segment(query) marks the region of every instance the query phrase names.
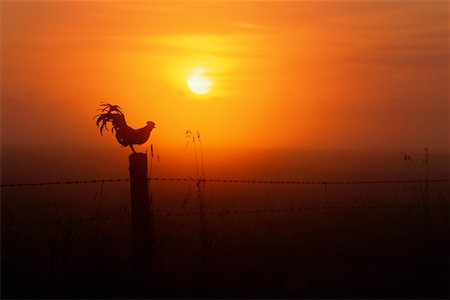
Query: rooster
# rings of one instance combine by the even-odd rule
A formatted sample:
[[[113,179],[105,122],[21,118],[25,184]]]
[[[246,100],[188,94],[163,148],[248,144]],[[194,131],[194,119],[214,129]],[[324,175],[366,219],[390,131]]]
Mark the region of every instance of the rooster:
[[[108,130],[108,122],[112,124],[111,132],[115,134],[117,140],[121,145],[125,147],[130,146],[131,150],[136,153],[135,148],[134,150],[133,145],[139,145],[145,143],[148,139],[153,128],[155,128],[155,123],[150,121],[149,121],[145,127],[138,129],[134,129],[128,126],[125,120],[125,116],[118,105],[102,104],[100,109],[100,113],[93,118],[97,118],[96,123],[97,127],[100,127],[100,132],[103,136],[102,130],[104,129]]]

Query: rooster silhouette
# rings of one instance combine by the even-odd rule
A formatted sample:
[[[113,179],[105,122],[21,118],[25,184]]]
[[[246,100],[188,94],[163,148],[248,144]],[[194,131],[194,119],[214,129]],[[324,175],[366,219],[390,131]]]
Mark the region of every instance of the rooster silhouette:
[[[155,122],[149,121],[145,127],[138,129],[134,129],[127,125],[124,114],[121,109],[118,105],[105,104],[101,104],[100,113],[93,118],[98,117],[96,121],[97,127],[100,127],[100,132],[103,136],[103,129],[108,130],[108,122],[112,124],[111,132],[115,134],[117,140],[121,145],[125,147],[130,146],[131,150],[136,153],[132,145],[139,145],[145,143],[148,139],[153,128],[155,128]]]

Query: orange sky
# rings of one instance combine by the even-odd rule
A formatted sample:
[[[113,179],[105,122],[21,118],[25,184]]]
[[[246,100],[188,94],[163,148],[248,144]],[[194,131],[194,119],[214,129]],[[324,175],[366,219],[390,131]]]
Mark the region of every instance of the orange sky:
[[[427,1],[379,2],[354,1],[344,2],[144,2],[81,1],[15,2],[3,1],[2,6],[2,143],[33,145],[95,145],[100,143],[115,144],[115,140],[108,135],[101,139],[92,119],[101,101],[119,104],[123,109],[131,126],[142,127],[150,119],[158,124],[152,135],[152,143],[162,146],[185,146],[185,129],[199,130],[208,146],[244,148],[334,149],[417,150],[426,146],[444,151],[448,146],[448,3]],[[197,68],[204,68],[214,84],[210,94],[199,97],[188,91],[185,82],[189,74]]]

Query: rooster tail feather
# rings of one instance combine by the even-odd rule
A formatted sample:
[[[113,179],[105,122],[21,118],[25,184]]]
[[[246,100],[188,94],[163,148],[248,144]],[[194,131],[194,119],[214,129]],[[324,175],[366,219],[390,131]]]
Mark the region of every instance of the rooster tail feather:
[[[123,113],[121,110],[120,106],[116,105],[113,105],[105,103],[100,105],[104,108],[103,109],[99,109],[103,112],[108,112],[113,113],[111,112],[116,112],[120,114],[124,114]]]
[[[98,109],[101,113],[95,116],[94,118],[98,117],[97,118],[96,123],[97,127],[100,127],[100,132],[102,136],[103,129],[108,130],[108,122],[110,122],[112,126],[111,130],[112,133],[116,132],[126,125],[124,115],[121,109],[118,105],[114,105],[103,103],[100,109]]]
[[[126,126],[126,122],[123,114],[111,114],[109,118],[110,122],[111,120],[112,125],[116,132],[119,128]]]

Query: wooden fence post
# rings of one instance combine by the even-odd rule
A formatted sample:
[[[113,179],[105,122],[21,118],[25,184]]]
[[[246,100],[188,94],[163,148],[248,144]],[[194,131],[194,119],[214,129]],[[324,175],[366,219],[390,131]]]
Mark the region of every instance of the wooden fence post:
[[[151,273],[151,268],[153,252],[153,217],[151,203],[149,203],[147,169],[147,155],[144,153],[134,153],[129,156],[131,204],[132,255],[133,273],[140,280],[148,280]]]

